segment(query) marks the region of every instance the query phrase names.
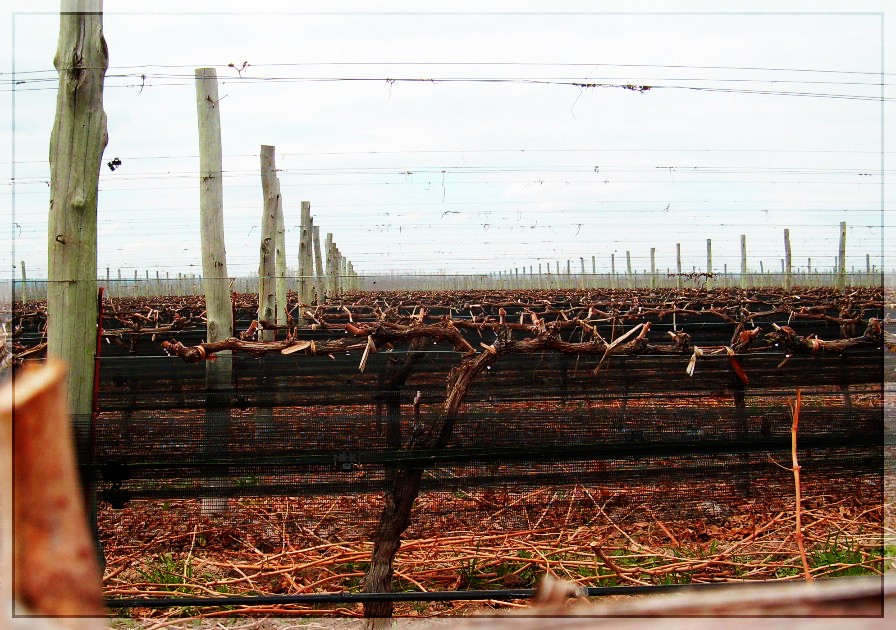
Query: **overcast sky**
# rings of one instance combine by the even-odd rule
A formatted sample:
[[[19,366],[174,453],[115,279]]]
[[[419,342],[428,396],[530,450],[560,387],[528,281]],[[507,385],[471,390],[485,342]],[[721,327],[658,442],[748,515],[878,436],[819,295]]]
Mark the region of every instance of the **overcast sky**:
[[[686,270],[705,268],[707,238],[712,238],[715,271],[739,269],[741,234],[746,234],[750,267],[780,269],[784,228],[791,228],[795,266],[831,267],[837,252],[840,221],[848,222],[848,266],[881,265],[883,209],[892,210],[883,182],[893,154],[892,102],[895,61],[894,16],[882,21],[885,1],[665,2],[263,2],[251,13],[246,2],[190,2],[142,2],[142,13],[130,2],[106,0],[104,25],[110,60],[104,97],[109,137],[103,163],[118,157],[123,164],[114,171],[102,166],[98,209],[100,273],[199,273],[198,150],[194,69],[209,66],[218,69],[223,134],[226,243],[230,275],[257,271],[262,201],[258,155],[260,144],[275,145],[284,206],[290,267],[296,266],[300,201],[308,200],[323,235],[329,232],[360,273],[390,271],[477,273],[571,260],[606,271],[615,252],[618,270],[628,249],[636,269],[647,269],[652,246],[660,269],[675,268],[675,245],[680,242]],[[0,245],[0,277],[9,278],[24,259],[30,278],[45,277],[49,190],[48,143],[55,110],[57,76],[52,63],[58,36],[58,2],[14,1],[2,16],[2,93],[0,208],[11,211]]]

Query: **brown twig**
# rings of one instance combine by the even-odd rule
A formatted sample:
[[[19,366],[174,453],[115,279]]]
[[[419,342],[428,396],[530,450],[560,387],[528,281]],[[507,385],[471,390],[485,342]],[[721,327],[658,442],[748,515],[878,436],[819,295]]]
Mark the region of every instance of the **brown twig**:
[[[810,582],[814,580],[809,567],[803,539],[801,501],[800,467],[798,462],[797,451],[797,436],[801,398],[800,390],[796,390],[796,397],[791,409],[793,421],[791,431],[792,468],[794,477],[795,495],[795,537],[799,550],[806,581]]]

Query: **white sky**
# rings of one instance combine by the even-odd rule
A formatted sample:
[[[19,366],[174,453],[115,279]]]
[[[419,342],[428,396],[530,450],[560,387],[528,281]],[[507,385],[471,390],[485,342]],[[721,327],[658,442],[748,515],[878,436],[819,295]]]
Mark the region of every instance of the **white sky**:
[[[685,270],[705,268],[706,238],[712,238],[714,269],[739,270],[740,235],[746,233],[750,268],[780,269],[784,228],[790,228],[795,266],[830,267],[836,254],[840,220],[849,223],[847,266],[881,265],[882,208],[894,208],[881,176],[892,184],[893,103],[880,101],[883,62],[884,97],[894,99],[896,15],[858,14],[887,10],[887,1],[666,2],[264,2],[258,12],[239,2],[185,2],[142,3],[142,12],[131,2],[106,0],[104,29],[110,55],[104,100],[110,138],[103,160],[122,159],[118,170],[101,169],[98,267],[132,278],[134,271],[199,273],[198,168],[194,68],[213,65],[218,70],[223,132],[226,240],[229,273],[237,276],[256,271],[262,199],[258,161],[259,145],[275,144],[284,205],[290,266],[296,265],[300,201],[308,200],[323,235],[329,231],[358,272],[405,271],[479,273],[571,259],[576,271],[581,256],[605,272],[615,251],[618,271],[630,249],[635,269],[648,268],[650,247],[656,247],[658,269],[675,268],[675,243],[681,243]],[[8,278],[24,259],[30,278],[46,277],[49,136],[54,116],[57,77],[52,64],[58,30],[58,2],[15,0],[2,16],[0,97],[0,212],[10,214],[0,241],[0,278]],[[652,86],[644,93],[613,87],[579,88],[562,82]],[[247,62],[241,76],[227,64]],[[366,79],[361,81],[315,81],[311,78]]]

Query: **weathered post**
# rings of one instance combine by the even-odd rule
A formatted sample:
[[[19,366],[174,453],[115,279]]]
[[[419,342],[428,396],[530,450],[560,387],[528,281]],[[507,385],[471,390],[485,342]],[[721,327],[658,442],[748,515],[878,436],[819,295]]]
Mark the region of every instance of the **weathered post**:
[[[651,246],[650,251],[650,288],[655,290],[656,286],[656,271],[655,258],[656,248]]]
[[[309,201],[301,201],[301,232],[299,252],[299,302],[304,306],[310,305],[313,300],[314,288],[314,277],[312,242],[313,225]]]
[[[784,272],[784,289],[789,291],[792,286],[792,258],[791,253],[790,230],[785,228],[784,231],[784,245],[785,253],[783,274]]]
[[[616,279],[615,258],[615,254],[611,252],[611,261],[610,284],[610,288],[615,290],[616,286]]]
[[[262,218],[258,287],[258,319],[261,332],[260,341],[272,341],[275,337],[275,331],[267,327],[276,322],[275,245],[277,220],[276,216],[279,193],[275,172],[275,147],[268,145],[261,145],[260,161],[264,208]]]
[[[741,254],[740,277],[740,288],[745,289],[747,285],[747,258],[746,235],[740,235]]]
[[[226,259],[223,210],[222,148],[217,78],[215,68],[200,68],[195,71],[196,81],[197,111],[199,124],[200,175],[200,229],[202,256],[202,283],[206,302],[207,342],[223,341],[233,335],[230,291]],[[219,360],[206,362],[207,372],[207,385],[211,387],[230,386],[230,351],[215,353]]]
[[[21,287],[20,292],[21,298],[21,302],[23,306],[28,300],[27,282],[26,269],[24,260],[20,261],[21,281]]]
[[[681,288],[682,280],[682,275],[683,271],[682,266],[681,247],[681,243],[676,243],[676,288],[679,289]]]
[[[843,290],[846,286],[846,236],[847,230],[845,220],[840,225],[839,253],[838,257],[837,286],[838,289]]]
[[[326,260],[326,270],[325,274],[327,279],[327,296],[331,298],[335,297],[336,290],[335,269],[335,253],[332,233],[327,233],[325,240]]]
[[[202,259],[202,285],[205,298],[208,342],[222,341],[233,336],[232,312],[226,257],[223,212],[222,145],[217,76],[214,68],[198,68],[195,72],[199,142],[199,163],[200,232]],[[211,455],[220,455],[227,450],[227,432],[230,419],[229,410],[224,402],[232,385],[232,352],[228,350],[216,353],[217,361],[205,361],[206,373],[207,401],[204,432],[205,447]],[[202,500],[201,513],[210,514],[225,512],[228,506],[227,499],[222,497],[209,497]],[[209,480],[211,488],[216,485],[215,480]]]
[[[712,256],[712,246],[711,239],[707,239],[706,246],[707,255],[706,280],[706,287],[707,289],[711,288],[712,284],[713,265]]]
[[[62,0],[58,44],[54,64],[59,76],[55,117],[49,148],[50,174],[50,206],[48,224],[48,272],[47,305],[48,355],[64,361],[68,366],[66,395],[73,415],[87,417],[92,410],[97,314],[97,212],[98,182],[102,156],[108,140],[103,100],[104,77],[108,66],[108,53],[103,34],[102,0]]]
[[[319,226],[312,225],[312,235],[314,254],[314,286],[318,303],[322,301],[324,297],[324,273],[322,253],[321,250]]]
[[[287,299],[288,291],[284,217],[282,200],[279,179],[276,179],[276,203],[275,248],[275,270],[276,274],[275,285],[275,324],[284,326],[287,322],[287,314],[288,310]]]
[[[626,272],[627,276],[626,279],[626,284],[627,288],[632,288],[633,286],[632,268],[630,251],[628,249],[626,252]]]

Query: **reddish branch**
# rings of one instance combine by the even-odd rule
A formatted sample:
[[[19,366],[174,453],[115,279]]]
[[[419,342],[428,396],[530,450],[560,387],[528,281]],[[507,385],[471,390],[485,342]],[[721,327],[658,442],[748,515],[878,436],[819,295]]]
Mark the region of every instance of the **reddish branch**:
[[[506,325],[499,329],[498,343],[482,347],[488,352],[499,357],[508,354],[530,354],[550,350],[570,355],[588,355],[599,356],[653,354],[686,355],[695,351],[690,338],[685,332],[669,332],[673,343],[650,343],[646,337],[651,325],[646,321],[637,337],[622,344],[605,341],[588,322],[577,321],[579,325],[592,334],[592,339],[578,342],[564,340],[559,334],[565,326],[559,323],[519,326]],[[259,342],[232,337],[224,341],[185,346],[179,342],[163,342],[162,347],[169,353],[190,362],[202,361],[223,350],[242,352],[257,356],[278,352],[300,351],[308,356],[363,349],[368,345],[349,338],[340,338],[317,342],[308,342],[291,338],[279,341]],[[384,322],[345,324],[344,329],[354,337],[371,338],[376,345],[403,343],[422,338],[451,343],[455,350],[474,356],[479,355],[460,333],[456,322],[444,316],[438,323],[403,325]],[[798,335],[791,327],[774,325],[774,330],[764,336],[768,342],[781,344],[789,354],[803,354],[823,351],[840,353],[857,346],[884,343],[882,320],[871,319],[863,336],[845,339],[826,340]],[[743,354],[760,334],[760,328],[740,332],[730,348],[701,348],[704,354],[726,353]],[[531,336],[521,339],[514,339],[511,332],[529,332]]]
[[[865,332],[862,336],[852,338],[832,340],[824,340],[813,337],[804,337],[788,326],[782,326],[774,325],[774,330],[766,335],[766,339],[773,343],[779,343],[785,347],[789,354],[805,354],[823,351],[840,353],[857,346],[872,344],[880,344],[884,342],[883,321],[872,318],[869,322]]]

